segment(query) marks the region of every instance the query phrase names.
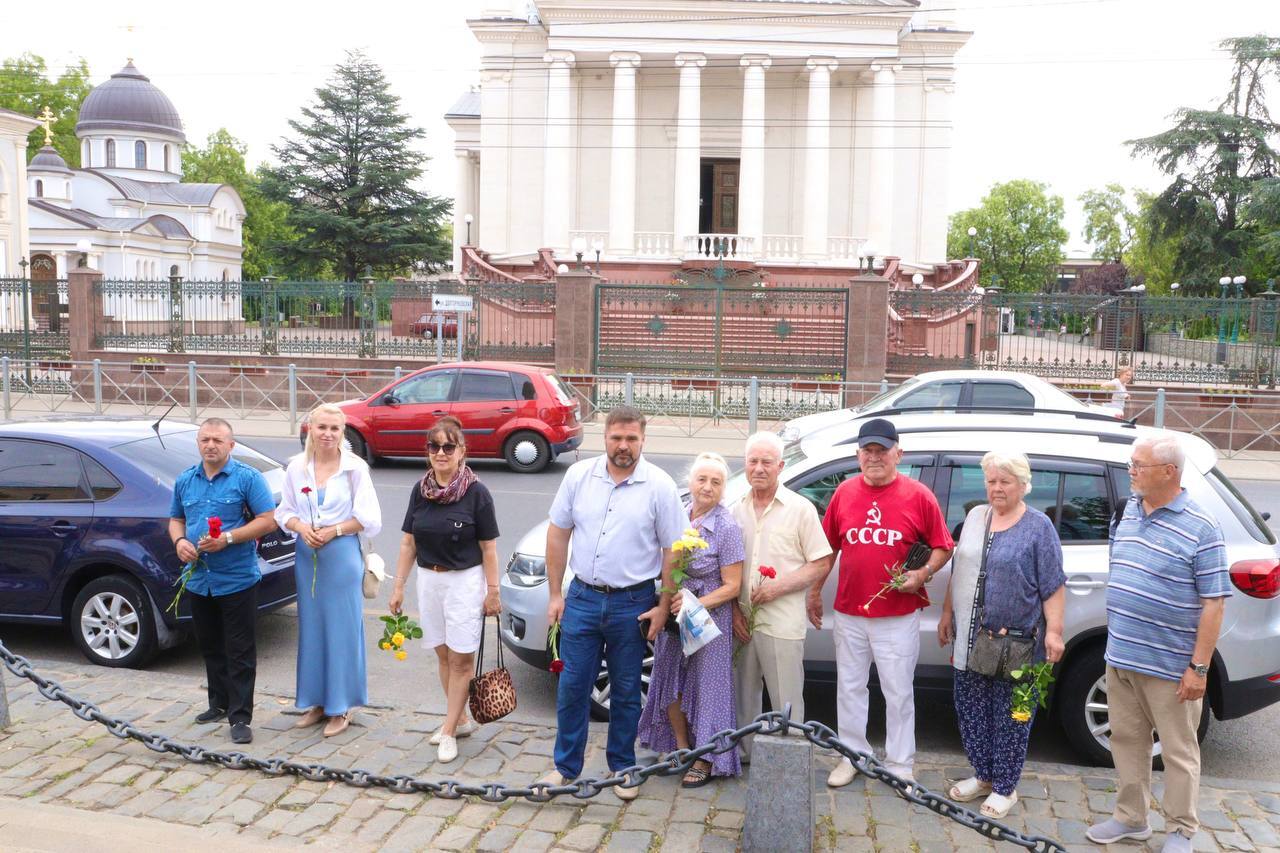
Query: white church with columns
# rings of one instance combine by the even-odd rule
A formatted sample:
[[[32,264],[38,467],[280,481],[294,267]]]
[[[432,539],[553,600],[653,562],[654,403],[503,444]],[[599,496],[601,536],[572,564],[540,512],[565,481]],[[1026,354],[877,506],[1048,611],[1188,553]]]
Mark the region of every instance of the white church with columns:
[[[546,248],[563,260],[581,251],[605,268],[658,271],[716,254],[771,270],[774,278],[856,268],[864,254],[897,257],[901,273],[922,272],[941,286],[946,247],[954,56],[970,37],[921,0],[530,0],[517,15],[503,2],[468,24],[483,48],[480,87],[460,98],[446,117],[456,134],[455,270],[465,244],[481,249],[491,264],[518,273]]]

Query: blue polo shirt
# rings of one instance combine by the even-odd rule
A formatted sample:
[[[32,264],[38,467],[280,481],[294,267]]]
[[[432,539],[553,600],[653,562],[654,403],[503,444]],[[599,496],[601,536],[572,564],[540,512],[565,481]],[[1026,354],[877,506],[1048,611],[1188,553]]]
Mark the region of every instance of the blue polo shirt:
[[[275,504],[269,487],[261,472],[230,457],[224,467],[211,479],[205,475],[203,463],[198,463],[185,470],[176,478],[169,516],[185,520],[186,537],[194,544],[208,532],[208,518],[216,516],[221,519],[223,532],[232,532],[262,513],[275,511]],[[256,540],[236,543],[216,553],[203,553],[187,586],[187,591],[204,596],[220,596],[239,592],[257,583],[261,578],[258,562]],[[246,519],[246,506],[250,515]]]
[[[1140,497],[1132,496],[1111,532],[1110,563],[1106,600],[1108,620],[1107,662],[1113,667],[1173,681],[1179,681],[1191,660],[1203,606],[1201,600],[1232,595],[1222,530],[1212,516],[1188,497],[1185,488],[1168,504],[1146,514]]]

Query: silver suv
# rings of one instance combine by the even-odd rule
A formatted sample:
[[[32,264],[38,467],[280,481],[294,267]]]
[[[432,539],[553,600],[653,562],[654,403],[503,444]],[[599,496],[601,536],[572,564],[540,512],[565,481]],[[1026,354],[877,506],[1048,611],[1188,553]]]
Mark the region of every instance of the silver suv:
[[[1234,589],[1226,607],[1221,636],[1212,664],[1200,737],[1208,730],[1210,711],[1220,719],[1233,719],[1280,701],[1280,566],[1275,538],[1265,522],[1216,466],[1216,451],[1198,437],[1126,424],[1106,416],[1033,413],[1007,414],[926,412],[886,413],[898,428],[904,453],[899,471],[930,486],[955,537],[969,509],[986,498],[979,461],[992,448],[1026,453],[1032,464],[1032,489],[1026,501],[1055,520],[1063,546],[1068,592],[1064,636],[1066,647],[1052,698],[1056,715],[1073,747],[1094,764],[1110,763],[1109,728],[1103,657],[1106,635],[1105,591],[1108,568],[1109,520],[1130,494],[1127,466],[1132,444],[1138,437],[1169,432],[1183,442],[1189,460],[1183,483],[1191,496],[1219,520],[1224,534]],[[544,557],[546,522],[522,538],[502,580],[501,638],[523,660],[544,668],[547,594]],[[856,420],[812,433],[788,447],[782,479],[788,487],[808,498],[822,515],[838,483],[857,473]],[[927,587],[933,604],[922,613],[917,690],[951,692],[950,648],[939,648],[935,631],[950,569],[946,566]],[[810,630],[806,642],[806,674],[811,680],[834,681],[835,657],[829,617],[821,630]],[[593,710],[598,718],[608,715],[608,674],[602,670],[593,695]],[[726,501],[735,500],[749,488],[740,473],[726,485]],[[831,610],[838,572],[833,571],[823,592],[828,614]]]

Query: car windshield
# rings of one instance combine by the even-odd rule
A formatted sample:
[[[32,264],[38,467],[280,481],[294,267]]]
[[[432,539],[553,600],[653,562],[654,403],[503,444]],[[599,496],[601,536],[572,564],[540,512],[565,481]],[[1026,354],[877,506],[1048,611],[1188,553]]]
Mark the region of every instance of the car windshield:
[[[113,450],[155,478],[160,485],[172,487],[178,475],[201,459],[196,440],[197,431],[192,431],[167,434],[161,437],[151,436],[115,446]],[[233,458],[267,475],[270,484],[274,487],[279,486],[270,475],[282,469],[279,463],[243,444],[237,443],[232,453]]]
[[[858,406],[853,409],[854,412],[870,411],[875,408],[879,408],[882,403],[891,396],[896,396],[920,383],[919,377],[911,377],[899,385],[883,392]]]

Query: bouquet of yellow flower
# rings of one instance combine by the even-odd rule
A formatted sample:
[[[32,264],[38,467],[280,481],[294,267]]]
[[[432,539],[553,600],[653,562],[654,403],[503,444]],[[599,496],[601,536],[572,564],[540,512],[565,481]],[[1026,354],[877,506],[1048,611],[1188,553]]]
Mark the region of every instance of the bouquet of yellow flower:
[[[403,649],[405,642],[409,639],[422,639],[423,631],[417,623],[406,615],[402,613],[398,615],[387,615],[379,618],[385,624],[383,636],[379,642],[379,648],[385,651],[393,651],[396,659],[402,661],[407,658],[407,651]]]
[[[1046,660],[1021,669],[1013,670],[1010,674],[1016,683],[1013,689],[1011,716],[1018,723],[1029,723],[1036,704],[1043,708],[1047,708],[1048,687],[1054,680],[1052,673],[1053,664]]]
[[[703,538],[695,528],[689,527],[680,538],[670,546],[676,555],[673,571],[673,579],[676,585],[676,590],[665,590],[673,593],[678,592],[683,583],[688,577],[688,569],[695,557],[695,552],[709,547],[709,543]]]

